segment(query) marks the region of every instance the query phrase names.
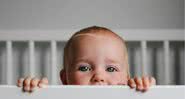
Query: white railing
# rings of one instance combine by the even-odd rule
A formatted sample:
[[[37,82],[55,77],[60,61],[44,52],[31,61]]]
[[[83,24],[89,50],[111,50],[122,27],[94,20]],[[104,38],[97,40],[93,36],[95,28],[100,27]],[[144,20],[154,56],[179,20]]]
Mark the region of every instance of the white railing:
[[[151,88],[146,92],[144,93],[140,92],[136,92],[135,89],[131,89],[125,86],[50,86],[47,88],[39,89],[32,93],[23,93],[21,89],[22,88],[18,88],[15,86],[0,86],[0,96],[1,98],[12,99],[184,99],[185,97],[185,86],[155,86]]]
[[[29,64],[28,68],[29,72],[30,75],[34,75],[35,71],[35,42],[40,41],[44,41],[49,42],[51,50],[51,70],[51,76],[50,74],[51,80],[51,84],[56,84],[56,81],[58,73],[56,72],[57,68],[57,42],[63,41],[63,42],[67,41],[70,37],[77,30],[68,30],[48,31],[40,31],[36,30],[28,31],[2,31],[1,29],[0,34],[0,42],[5,42],[6,62],[6,66],[2,66],[3,69],[0,70],[0,72],[5,71],[4,78],[0,76],[0,79],[6,79],[6,84],[16,84],[11,80],[14,78],[12,73],[13,67],[13,57],[12,52],[13,50],[12,45],[13,47],[13,42],[17,41],[22,42],[27,42],[28,44],[29,54]],[[169,61],[170,55],[170,51],[169,53],[170,47],[170,41],[180,41],[184,42],[185,41],[184,30],[182,29],[180,30],[113,30],[117,33],[127,41],[136,41],[140,42],[141,50],[142,61],[141,64],[143,68],[142,71],[143,74],[147,73],[147,49],[147,42],[150,41],[159,41],[163,42],[164,56],[164,65],[163,69],[164,75],[162,75],[165,82],[162,84],[168,84],[170,80],[170,68],[171,68],[169,64],[170,60]],[[185,70],[184,66],[182,66],[182,70]]]

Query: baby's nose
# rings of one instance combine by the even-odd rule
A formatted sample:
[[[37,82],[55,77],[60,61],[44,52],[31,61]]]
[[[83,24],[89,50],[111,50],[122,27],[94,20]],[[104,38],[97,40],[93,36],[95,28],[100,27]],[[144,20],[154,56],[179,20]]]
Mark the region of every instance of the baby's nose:
[[[93,74],[92,81],[92,82],[96,83],[101,82],[105,82],[105,77],[101,74],[95,74],[94,76]]]

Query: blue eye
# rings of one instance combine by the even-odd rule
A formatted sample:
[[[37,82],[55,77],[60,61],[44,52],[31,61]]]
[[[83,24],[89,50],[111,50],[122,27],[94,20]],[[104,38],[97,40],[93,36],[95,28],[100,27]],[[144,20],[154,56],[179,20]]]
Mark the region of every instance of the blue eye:
[[[78,69],[78,70],[83,72],[90,71],[91,71],[91,68],[87,66],[80,66]]]
[[[111,72],[116,72],[118,70],[116,68],[112,67],[108,67],[106,70],[106,71]]]

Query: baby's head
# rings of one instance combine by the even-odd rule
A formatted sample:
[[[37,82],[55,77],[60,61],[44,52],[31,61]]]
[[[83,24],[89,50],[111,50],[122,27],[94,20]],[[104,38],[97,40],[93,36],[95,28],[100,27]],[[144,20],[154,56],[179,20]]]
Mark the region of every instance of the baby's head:
[[[67,43],[64,49],[64,67],[61,71],[60,74],[63,84],[74,85],[110,85],[127,84],[127,81],[129,77],[128,57],[127,52],[126,46],[124,40],[119,36],[107,28],[94,26],[93,27],[89,27],[81,30],[75,33],[70,39]]]

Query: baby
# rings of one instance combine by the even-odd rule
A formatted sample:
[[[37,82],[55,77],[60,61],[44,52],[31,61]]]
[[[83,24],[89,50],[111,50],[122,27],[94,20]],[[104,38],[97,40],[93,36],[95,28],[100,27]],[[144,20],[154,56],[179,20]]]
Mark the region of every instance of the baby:
[[[62,81],[64,85],[129,85],[131,89],[132,88],[135,88],[140,91],[146,91],[150,86],[155,84],[155,79],[152,77],[143,76],[142,78],[138,77],[133,78],[130,78],[129,71],[128,59],[127,50],[125,42],[122,38],[112,31],[106,28],[102,27],[93,26],[81,30],[75,33],[70,39],[67,43],[64,49],[64,68],[61,70],[60,75],[61,81]],[[41,89],[44,85],[48,85],[48,81],[47,78],[45,78],[39,79],[35,78],[28,77],[24,79],[23,78],[19,79],[17,84],[20,88],[23,84],[23,89],[28,92],[32,91],[35,87],[40,87]]]

